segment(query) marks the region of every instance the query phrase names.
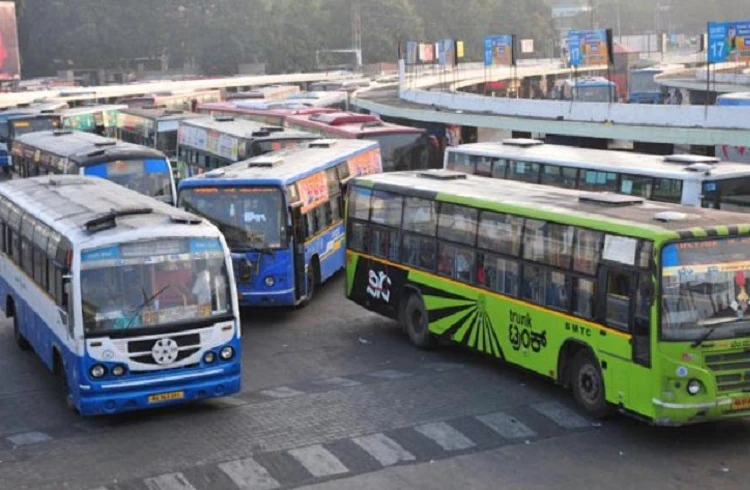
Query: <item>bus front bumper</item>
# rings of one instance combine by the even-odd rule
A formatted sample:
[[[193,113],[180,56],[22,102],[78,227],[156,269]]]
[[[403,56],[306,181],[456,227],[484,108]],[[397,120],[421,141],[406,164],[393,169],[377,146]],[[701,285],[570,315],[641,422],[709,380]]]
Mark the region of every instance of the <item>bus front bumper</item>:
[[[746,417],[750,416],[750,405],[745,406],[746,400],[742,399],[743,405],[739,409],[737,402],[739,398],[735,399],[728,397],[724,397],[712,402],[698,403],[674,403],[656,399],[652,400],[655,410],[654,424],[660,426],[681,426],[728,419]]]
[[[259,291],[248,288],[238,284],[238,301],[241,306],[255,308],[270,307],[293,306],[296,304],[296,296],[294,288],[276,291],[272,290],[264,291]]]
[[[155,408],[191,402],[203,399],[222,397],[239,392],[241,388],[241,375],[239,363],[235,363],[231,368],[218,368],[195,372],[183,377],[168,377],[167,382],[156,385],[146,384],[140,386],[138,378],[132,377],[112,389],[104,389],[89,393],[82,385],[80,400],[77,407],[82,416],[104,415]]]

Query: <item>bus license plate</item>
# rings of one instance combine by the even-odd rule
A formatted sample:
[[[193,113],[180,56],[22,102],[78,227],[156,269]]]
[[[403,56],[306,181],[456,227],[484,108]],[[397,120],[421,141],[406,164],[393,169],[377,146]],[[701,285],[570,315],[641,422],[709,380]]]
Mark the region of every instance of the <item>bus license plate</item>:
[[[737,398],[733,399],[732,404],[732,410],[738,411],[743,410],[750,410],[750,397],[743,397],[741,398]]]
[[[184,398],[184,391],[176,391],[178,392],[161,393],[163,394],[152,395],[148,397],[148,402],[151,404],[155,403],[159,403],[169,401],[180,400]]]

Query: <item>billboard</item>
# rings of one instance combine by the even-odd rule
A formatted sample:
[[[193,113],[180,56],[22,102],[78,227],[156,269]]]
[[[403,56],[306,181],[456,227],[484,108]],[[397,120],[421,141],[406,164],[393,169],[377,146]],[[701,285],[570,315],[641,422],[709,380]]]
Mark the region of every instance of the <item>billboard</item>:
[[[484,44],[484,60],[485,66],[508,66],[512,65],[514,60],[513,51],[513,35],[493,35],[485,37]]]
[[[423,43],[419,45],[419,60],[424,63],[434,63],[435,59],[435,45],[430,43],[429,44]]]
[[[741,21],[739,22],[710,22],[708,25],[708,63],[716,63],[730,61],[745,62],[750,61],[750,21]]]
[[[609,59],[608,40],[607,29],[600,29],[598,30],[571,31],[568,36],[568,45],[570,66],[576,67],[581,66],[604,65],[608,64]]]
[[[15,80],[20,80],[20,61],[18,37],[16,18],[16,8],[14,2],[0,2],[0,81]]]
[[[438,52],[438,57],[439,65],[444,66],[452,67],[456,65],[456,45],[455,40],[451,39],[440,40],[437,44]]]

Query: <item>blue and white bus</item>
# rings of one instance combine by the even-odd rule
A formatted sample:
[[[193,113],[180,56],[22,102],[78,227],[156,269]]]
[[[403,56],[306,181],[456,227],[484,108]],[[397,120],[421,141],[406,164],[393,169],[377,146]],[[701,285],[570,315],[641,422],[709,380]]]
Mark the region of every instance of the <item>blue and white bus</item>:
[[[7,317],[12,317],[16,343],[23,349],[32,348],[48,368],[58,375],[66,390],[68,403],[83,415],[110,414],[232,394],[240,390],[240,326],[231,259],[226,243],[217,228],[204,220],[102,179],[82,176],[52,175],[9,181],[0,185],[0,305]]]
[[[382,172],[382,162],[378,143],[360,140],[318,140],[235,164],[180,182],[179,206],[190,212],[208,218],[216,224],[223,233],[232,252],[240,305],[252,307],[266,307],[300,305],[310,302],[318,286],[345,266],[343,209],[346,183],[357,175]]]
[[[22,177],[31,177],[50,174],[72,174],[89,175],[104,178],[166,203],[175,204],[176,189],[171,166],[165,154],[154,149],[106,138],[95,134],[68,130],[42,131],[21,136],[14,141],[12,149],[15,171]]]
[[[602,77],[593,77],[576,80],[570,79],[557,82],[552,91],[552,99],[562,100],[588,102],[597,102],[606,103],[618,101],[617,84]]]

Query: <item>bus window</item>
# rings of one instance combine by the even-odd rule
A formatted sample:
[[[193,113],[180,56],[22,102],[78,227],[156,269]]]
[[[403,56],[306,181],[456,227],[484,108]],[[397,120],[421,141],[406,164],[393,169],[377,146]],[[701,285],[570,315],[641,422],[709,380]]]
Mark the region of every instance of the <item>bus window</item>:
[[[595,282],[589,279],[577,278],[573,278],[572,290],[573,294],[573,313],[578,316],[588,319],[594,319],[595,288]]]
[[[478,246],[483,249],[504,254],[518,256],[520,249],[521,234],[523,229],[523,219],[513,216],[490,212],[482,212],[480,218],[478,233]]]
[[[578,229],[575,244],[573,266],[574,271],[585,274],[592,275],[596,275],[598,267],[601,248],[603,240],[603,233],[593,231]]]
[[[504,159],[494,159],[492,170],[492,178],[505,179],[508,165],[508,161]]]
[[[489,254],[479,253],[477,256],[477,282],[480,286],[485,287],[493,291],[515,297],[518,293],[519,265],[514,261],[508,260]]]
[[[653,180],[651,177],[646,177],[631,175],[622,175],[620,182],[620,193],[635,196],[642,197],[650,200],[652,192]]]
[[[436,202],[425,199],[408,197],[405,199],[404,212],[404,221],[403,226],[404,230],[410,231],[434,237],[437,225],[437,217]]]
[[[606,289],[606,324],[613,328],[624,331],[629,331],[629,316],[630,296],[632,293],[632,278],[630,273],[615,271],[608,271],[607,276]]]
[[[655,178],[653,192],[651,199],[660,201],[676,203],[681,203],[683,182],[681,180],[662,178]]]
[[[443,276],[455,279],[463,282],[472,284],[475,280],[474,275],[476,269],[475,260],[475,252],[466,248],[447,244],[441,243],[439,247],[438,262],[438,273]]]
[[[474,246],[476,239],[477,219],[478,213],[478,209],[444,203],[441,207],[439,216],[438,233],[439,238],[468,245]]]
[[[436,261],[436,244],[434,238],[427,238],[414,235],[405,235],[403,241],[403,250],[402,252],[404,263],[426,270],[434,270]]]
[[[472,158],[476,158],[476,175],[491,177],[492,175],[492,157],[481,156]]]
[[[536,163],[530,163],[519,161],[511,162],[508,178],[514,180],[531,183],[538,183],[540,170],[540,165]]]
[[[570,188],[572,189],[577,187],[578,168],[562,167],[555,165],[544,165],[541,177],[541,184],[546,185]]]
[[[613,192],[617,192],[617,182],[618,178],[617,173],[591,170],[583,170],[579,184],[579,188],[583,190],[602,192],[606,191]]]
[[[720,192],[720,196],[719,209],[723,210],[745,212],[750,204],[750,178],[738,178],[725,180],[719,182]]]
[[[388,192],[378,191],[374,191],[371,202],[371,222],[379,224],[399,228],[401,227],[401,223],[403,203],[403,198]]]

